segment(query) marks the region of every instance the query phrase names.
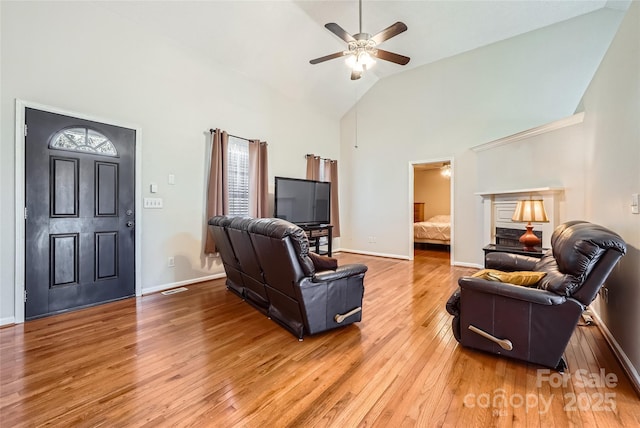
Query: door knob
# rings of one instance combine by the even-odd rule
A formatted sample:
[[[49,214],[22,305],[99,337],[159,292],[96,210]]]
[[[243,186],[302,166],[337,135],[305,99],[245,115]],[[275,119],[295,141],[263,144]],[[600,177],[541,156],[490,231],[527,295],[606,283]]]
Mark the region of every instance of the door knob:
[[[134,222],[132,221],[127,221],[126,226],[131,228],[132,227],[134,226]]]
[[[134,212],[130,209],[127,209],[125,213],[127,216],[131,216],[133,213]]]

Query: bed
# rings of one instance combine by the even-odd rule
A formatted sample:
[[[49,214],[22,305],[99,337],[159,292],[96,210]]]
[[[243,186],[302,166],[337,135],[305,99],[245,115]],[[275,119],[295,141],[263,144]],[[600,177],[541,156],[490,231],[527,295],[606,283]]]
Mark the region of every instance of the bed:
[[[450,233],[451,229],[450,222],[450,215],[437,215],[430,218],[426,221],[414,223],[414,243],[422,243],[446,245],[450,245]]]

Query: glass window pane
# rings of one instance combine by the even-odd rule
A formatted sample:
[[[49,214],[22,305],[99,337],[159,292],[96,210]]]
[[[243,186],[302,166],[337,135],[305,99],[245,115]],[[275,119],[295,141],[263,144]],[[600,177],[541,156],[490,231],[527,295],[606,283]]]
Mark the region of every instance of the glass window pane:
[[[229,215],[245,216],[249,216],[249,145],[248,141],[229,136],[228,149],[228,166],[227,173],[229,196]]]
[[[54,149],[85,152],[99,155],[116,157],[118,154],[116,149],[112,142],[104,135],[94,130],[87,128],[68,128],[57,132],[50,140],[49,148]]]

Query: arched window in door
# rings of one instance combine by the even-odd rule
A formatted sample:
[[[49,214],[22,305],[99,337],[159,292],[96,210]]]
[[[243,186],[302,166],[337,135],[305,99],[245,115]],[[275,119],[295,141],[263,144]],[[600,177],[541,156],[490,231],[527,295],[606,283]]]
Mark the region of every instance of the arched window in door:
[[[75,127],[60,130],[52,137],[49,144],[49,148],[54,149],[83,152],[99,155],[114,157],[118,156],[117,150],[111,141],[105,135],[90,128],[83,128]]]

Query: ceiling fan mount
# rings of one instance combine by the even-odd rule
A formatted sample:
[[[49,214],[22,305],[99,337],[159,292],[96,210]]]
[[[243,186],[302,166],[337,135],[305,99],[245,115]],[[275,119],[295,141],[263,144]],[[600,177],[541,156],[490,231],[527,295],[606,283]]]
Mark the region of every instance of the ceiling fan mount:
[[[346,50],[310,60],[310,64],[316,64],[340,57],[347,56],[347,63],[352,67],[351,80],[358,80],[362,75],[363,71],[371,67],[375,62],[374,58],[380,59],[402,65],[406,65],[411,58],[405,56],[390,52],[377,48],[379,44],[407,30],[407,26],[401,22],[397,22],[374,35],[362,32],[362,0],[359,0],[359,33],[352,35],[346,32],[342,27],[335,23],[330,23],[324,24],[326,28],[348,44]]]

